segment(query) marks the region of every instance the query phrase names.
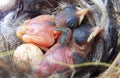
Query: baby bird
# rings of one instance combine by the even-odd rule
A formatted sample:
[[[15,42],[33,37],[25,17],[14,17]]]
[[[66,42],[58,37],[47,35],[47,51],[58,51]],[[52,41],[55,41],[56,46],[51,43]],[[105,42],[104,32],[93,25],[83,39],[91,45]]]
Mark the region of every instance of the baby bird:
[[[51,15],[41,15],[39,16],[38,16],[32,19],[25,21],[23,25],[19,27],[16,33],[17,37],[23,41],[23,42],[30,43],[34,44],[42,48],[45,48],[43,47],[47,48],[53,45],[54,44],[57,37],[59,33],[55,32],[54,33],[55,24],[54,20],[55,22],[55,17]]]
[[[71,28],[75,28],[79,25],[78,24],[80,25],[84,17],[87,13],[88,12],[88,8],[81,9],[71,5],[66,6],[59,14],[57,14],[55,22],[57,27],[66,27],[64,26]]]
[[[45,54],[45,56],[42,62],[40,63],[39,68],[37,71],[37,74],[39,78],[43,78],[49,76],[54,73],[64,72],[69,69],[69,67],[56,63],[58,62],[62,62],[64,64],[78,64],[88,61],[87,54],[90,52],[91,48],[93,42],[95,37],[102,31],[102,28],[100,27],[92,27],[84,25],[82,25],[82,26],[78,28],[73,31],[73,35],[72,36],[72,32],[69,28],[65,27],[61,28],[62,27],[58,27],[54,30],[59,31],[60,31],[65,34],[61,34],[61,35],[57,43],[48,50]],[[65,40],[66,40],[66,44],[61,43],[64,39],[66,35],[67,38]],[[68,75],[67,73],[66,78]]]

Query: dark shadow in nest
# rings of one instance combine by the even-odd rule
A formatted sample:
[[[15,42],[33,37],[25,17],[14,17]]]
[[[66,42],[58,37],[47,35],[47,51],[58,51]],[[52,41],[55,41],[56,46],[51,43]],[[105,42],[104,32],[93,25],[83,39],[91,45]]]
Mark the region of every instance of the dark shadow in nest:
[[[22,8],[24,13],[28,13],[31,17],[33,17],[43,14],[53,14],[53,13],[56,9],[57,7],[58,9],[58,5],[62,2],[68,3],[69,4],[73,4],[73,5],[77,4],[76,1],[68,0],[21,0],[20,3],[22,4],[23,8]]]
[[[56,8],[58,4],[59,3],[55,0],[24,0],[23,2],[21,1],[23,4],[23,11],[24,13],[28,13],[31,17],[33,17],[43,14],[52,14],[52,13],[55,7]]]

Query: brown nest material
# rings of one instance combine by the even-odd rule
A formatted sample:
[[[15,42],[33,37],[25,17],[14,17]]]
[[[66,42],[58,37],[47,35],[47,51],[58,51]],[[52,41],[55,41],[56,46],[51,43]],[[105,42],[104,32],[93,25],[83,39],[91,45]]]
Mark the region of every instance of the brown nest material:
[[[86,7],[90,9],[89,13],[86,16],[83,22],[83,23],[87,23],[92,25],[93,26],[103,26],[104,30],[104,32],[100,34],[99,39],[99,41],[97,38],[93,45],[91,53],[88,55],[90,56],[89,59],[90,62],[98,62],[113,63],[110,65],[118,66],[119,68],[120,64],[120,54],[117,53],[120,51],[119,45],[120,47],[120,38],[119,40],[120,34],[119,36],[120,32],[120,0],[17,0],[16,4],[12,7],[3,11],[0,8],[0,49],[1,55],[3,51],[7,51],[14,50],[22,43],[19,39],[18,40],[15,34],[17,27],[25,21],[23,20],[30,19],[39,15],[46,14],[51,14],[56,15],[62,9],[66,6],[69,5],[73,5],[81,8],[85,8]],[[19,69],[19,68],[15,66],[12,59],[12,55],[9,55],[8,53],[8,55],[1,57],[0,64],[0,78],[36,78],[35,74],[34,73],[29,67],[29,65],[28,64],[28,68],[26,68],[27,72]],[[88,75],[90,72],[86,75],[83,77],[88,78],[98,76],[98,78],[119,78],[120,76],[120,70],[115,70],[114,68],[110,67],[107,69],[107,68],[103,66],[99,66],[99,63],[98,65],[94,66],[96,70],[92,71],[92,74],[88,76]],[[49,77],[51,78],[55,78],[60,76],[57,75],[53,75],[56,77]],[[2,2],[1,0],[0,4]]]

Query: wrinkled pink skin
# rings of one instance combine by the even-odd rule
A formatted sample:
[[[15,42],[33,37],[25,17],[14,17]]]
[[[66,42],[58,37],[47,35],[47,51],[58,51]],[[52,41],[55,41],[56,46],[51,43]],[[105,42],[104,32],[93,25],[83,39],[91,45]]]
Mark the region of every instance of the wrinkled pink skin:
[[[55,22],[55,17],[51,15],[42,15],[38,16],[32,19],[28,20],[26,20],[22,26],[18,29],[16,34],[18,38],[22,40],[23,42],[27,43],[31,43],[38,46],[39,47],[44,50],[46,50],[45,48],[51,47],[55,42],[59,36],[60,33],[58,32],[54,32],[54,28],[56,27],[54,20]]]
[[[36,44],[39,46],[49,47],[50,46],[55,42],[55,39],[53,31],[54,30],[54,26],[50,26],[49,22],[48,21],[45,22],[46,21],[43,22],[44,21],[40,21],[37,23],[38,22],[34,23],[30,23],[27,27],[26,34],[23,35],[22,38],[25,42]],[[48,22],[48,24],[46,23],[47,22]]]
[[[96,29],[96,27],[92,29],[91,32],[95,34],[94,35],[92,38],[89,39],[91,40],[85,43],[81,44],[78,45],[73,42],[72,41],[69,45],[65,46],[62,45],[58,42],[47,51],[45,55],[44,59],[39,66],[39,69],[37,71],[38,78],[45,78],[56,72],[61,72],[67,69],[68,69],[68,67],[60,65],[61,64],[56,64],[55,61],[60,62],[67,64],[74,64],[74,60],[72,54],[74,53],[72,52],[77,52],[77,54],[79,54],[85,58],[87,61],[87,54],[90,52],[92,44],[94,38],[98,33],[102,31],[102,28],[98,27]],[[73,45],[70,45],[71,44]]]
[[[39,78],[43,78],[48,76],[55,72],[65,71],[64,70],[69,68],[55,63],[54,64],[52,60],[54,60],[59,62],[63,62],[69,64],[73,64],[73,60],[70,53],[71,53],[71,51],[67,46],[65,47],[61,46],[61,44],[60,43],[56,43],[53,47],[48,50],[45,55],[45,58],[41,63],[37,72],[37,74]]]

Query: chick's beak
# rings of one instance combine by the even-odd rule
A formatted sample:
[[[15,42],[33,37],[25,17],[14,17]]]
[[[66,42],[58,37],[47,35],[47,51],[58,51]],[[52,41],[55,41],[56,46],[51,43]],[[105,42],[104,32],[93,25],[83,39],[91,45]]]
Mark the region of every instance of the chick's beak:
[[[17,29],[16,32],[16,36],[20,39],[22,39],[22,36],[26,33],[27,27],[28,23],[29,25],[30,20],[26,20],[23,25],[22,23]]]
[[[85,15],[88,13],[89,9],[87,8],[82,9],[78,8],[77,7],[78,11],[77,9],[76,13],[79,19],[79,25],[80,25]]]
[[[26,26],[21,26],[17,28],[16,32],[16,36],[20,39],[22,39],[22,36],[25,34],[26,30]]]
[[[87,40],[87,42],[91,42],[99,33],[103,31],[103,27],[93,27],[90,31],[91,33]]]

